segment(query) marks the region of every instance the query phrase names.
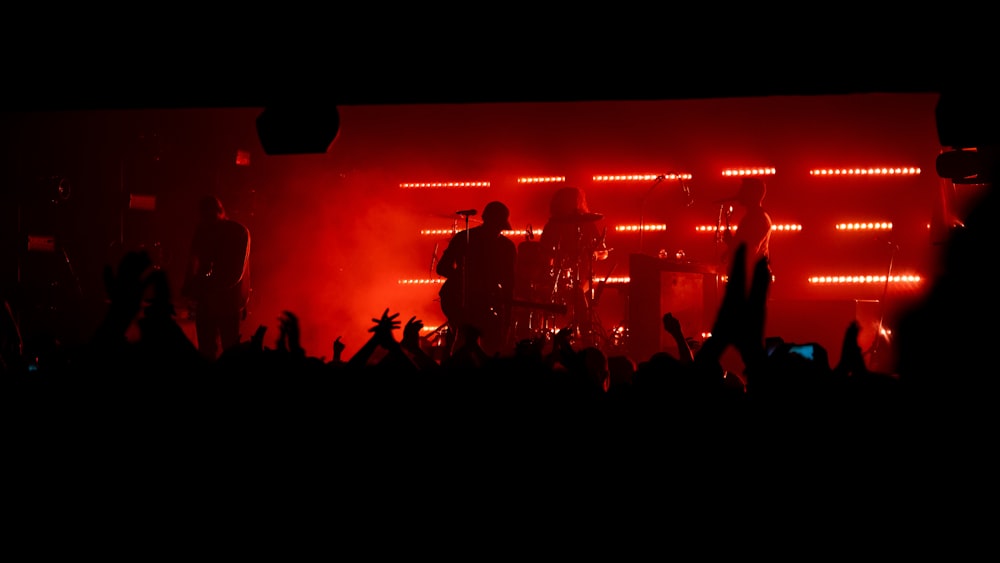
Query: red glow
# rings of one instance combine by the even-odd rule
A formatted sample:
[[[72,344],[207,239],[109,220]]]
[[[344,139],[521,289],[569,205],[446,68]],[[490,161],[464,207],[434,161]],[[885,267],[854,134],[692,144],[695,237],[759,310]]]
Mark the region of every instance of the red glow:
[[[124,223],[124,243],[134,245],[162,241],[167,268],[176,279],[191,230],[190,204],[204,191],[218,190],[231,216],[247,222],[253,234],[254,294],[243,334],[250,335],[259,323],[276,329],[281,311],[294,311],[302,322],[302,345],[313,355],[331,357],[331,343],[341,335],[346,358],[367,341],[372,319],[388,307],[405,319],[416,315],[427,327],[443,325],[437,293],[441,283],[430,267],[453,234],[480,223],[457,216],[455,210],[478,209],[494,199],[508,204],[512,228],[506,234],[520,244],[542,233],[552,192],[565,185],[583,188],[591,211],[603,215],[598,227],[607,229],[608,259],[594,263],[596,279],[627,286],[632,254],[683,256],[690,262],[715,264],[721,251],[715,238],[720,203],[736,194],[742,174],[767,175],[766,206],[775,223],[771,247],[775,275],[771,295],[777,299],[882,299],[884,282],[814,282],[809,277],[884,276],[888,269],[922,273],[918,280],[892,281],[890,289],[925,290],[941,266],[927,226],[940,196],[933,166],[940,151],[934,117],[937,94],[877,95],[677,100],[672,101],[409,106],[347,106],[340,108],[341,132],[326,155],[263,155],[254,125],[258,109],[152,111],[113,115],[76,116],[61,132],[35,123],[8,132],[21,153],[55,154],[53,139],[82,140],[67,144],[65,161],[90,163],[95,177],[83,178],[58,227],[82,232],[68,249],[88,295],[102,295],[101,267],[107,259],[108,239],[117,242]],[[122,140],[138,127],[160,128],[164,157],[153,162],[138,144],[122,151]],[[627,292],[610,289],[603,294],[600,313],[608,328],[625,318]],[[118,214],[118,195],[139,192],[157,196],[156,211]],[[954,212],[961,220],[976,189],[964,186],[956,192]],[[253,166],[233,166],[233,139],[248,151]],[[35,217],[26,214],[25,232],[51,233],[50,225],[29,224]],[[883,231],[891,231],[898,251],[886,243]],[[737,207],[731,221],[736,226],[742,211]],[[677,180],[690,187],[690,201]],[[110,202],[109,208],[81,209]]]

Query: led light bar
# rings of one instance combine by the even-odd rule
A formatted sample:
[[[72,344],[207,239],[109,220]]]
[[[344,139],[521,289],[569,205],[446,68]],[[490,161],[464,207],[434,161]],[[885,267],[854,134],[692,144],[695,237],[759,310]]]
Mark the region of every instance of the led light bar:
[[[446,280],[443,278],[420,278],[416,279],[401,279],[396,282],[400,285],[432,285],[441,284]]]
[[[892,230],[893,226],[892,222],[856,222],[854,223],[840,223],[835,226],[836,230],[841,231],[869,231],[876,230],[881,231]]]
[[[812,176],[827,177],[852,176],[906,176],[919,175],[921,172],[920,168],[914,167],[882,167],[884,168],[822,169],[818,169],[810,170],[809,174]]]
[[[444,278],[416,278],[414,279],[399,279],[397,282],[398,285],[404,285],[421,286],[442,284],[445,280]],[[604,278],[596,277],[594,278],[595,283],[605,283],[608,285],[622,285],[630,283],[630,277],[626,276],[620,276],[618,277],[609,277],[606,282]]]
[[[403,183],[399,184],[399,188],[410,189],[433,188],[483,188],[491,186],[489,181],[481,181],[479,182],[431,182],[409,183]]]
[[[659,180],[691,180],[693,176],[689,173],[668,173],[666,174],[639,174],[617,175],[596,175],[592,177],[594,182],[649,182]]]
[[[554,176],[552,177],[520,177],[515,181],[519,184],[529,184],[552,183],[559,183],[567,181],[565,176]]]
[[[762,168],[747,168],[727,169],[722,171],[722,175],[726,177],[757,176],[761,176],[774,175],[776,172],[776,168],[772,167],[766,167]]]
[[[664,231],[668,228],[666,224],[646,224],[642,225],[615,225],[615,232],[628,232],[651,231]]]
[[[772,224],[772,232],[778,232],[801,231],[803,227],[801,224]],[[721,229],[715,225],[702,225],[695,227],[696,232],[709,232],[714,233]],[[734,232],[738,230],[738,225],[733,225],[729,228]]]
[[[814,284],[878,284],[893,283],[906,283],[917,284],[922,281],[920,275],[895,275],[891,276],[881,275],[840,275],[836,276],[812,276],[808,278],[809,283]]]
[[[500,232],[505,236],[510,237],[525,237],[529,234],[526,228],[521,230],[505,230]],[[533,228],[531,232],[533,236],[538,236],[542,234],[543,230],[539,229],[535,231]]]
[[[459,229],[420,229],[420,235],[441,236],[449,236],[465,230],[464,227]],[[501,231],[502,234],[509,237],[514,237],[527,236],[529,232],[525,229],[521,230],[505,230]],[[538,236],[542,234],[543,229],[531,230],[533,236]]]

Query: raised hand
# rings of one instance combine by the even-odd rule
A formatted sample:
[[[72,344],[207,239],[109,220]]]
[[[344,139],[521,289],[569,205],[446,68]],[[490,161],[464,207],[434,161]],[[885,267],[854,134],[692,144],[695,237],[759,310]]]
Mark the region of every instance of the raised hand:
[[[251,346],[254,351],[262,351],[264,348],[264,337],[267,330],[267,325],[260,324],[253,335],[250,340]]]
[[[424,327],[422,320],[417,319],[416,316],[412,316],[407,322],[404,328],[401,345],[408,350],[419,349],[419,338],[420,332]]]
[[[667,312],[662,316],[662,321],[664,329],[667,333],[676,338],[678,337],[683,338],[682,328],[679,320],[674,317],[671,312]]]
[[[742,323],[742,329],[736,343],[746,366],[757,365],[766,359],[766,349],[764,343],[767,298],[771,281],[771,272],[769,264],[766,258],[760,258],[754,265],[753,276],[743,310]]]
[[[717,362],[728,346],[734,346],[739,352],[748,372],[761,367],[767,357],[764,342],[764,335],[766,312],[766,302],[771,280],[770,266],[766,258],[761,258],[755,263],[750,286],[747,290],[747,270],[746,266],[747,250],[746,244],[742,243],[735,250],[732,262],[729,267],[729,277],[721,304],[712,327],[712,337],[707,340],[699,350],[698,357],[699,361]]]
[[[333,343],[333,362],[342,362],[342,355],[346,347],[346,346],[341,340],[341,336],[338,336]]]
[[[685,337],[679,320],[673,316],[671,312],[666,312],[662,318],[662,323],[665,331],[673,338],[678,349],[679,360],[685,363],[693,362],[693,353]]]
[[[278,317],[279,325],[279,334],[276,346],[278,350],[299,354],[304,354],[304,350],[301,346],[300,341],[300,326],[297,316],[291,312],[286,310]]]
[[[387,307],[380,318],[374,318],[370,319],[376,324],[368,330],[373,333],[375,338],[379,343],[384,344],[391,342],[395,343],[393,331],[400,327],[401,323],[398,319],[399,313],[390,315]]]
[[[843,376],[862,375],[868,372],[861,347],[857,344],[861,329],[860,323],[856,320],[852,320],[845,332],[842,343],[840,359],[833,372],[839,376]]]

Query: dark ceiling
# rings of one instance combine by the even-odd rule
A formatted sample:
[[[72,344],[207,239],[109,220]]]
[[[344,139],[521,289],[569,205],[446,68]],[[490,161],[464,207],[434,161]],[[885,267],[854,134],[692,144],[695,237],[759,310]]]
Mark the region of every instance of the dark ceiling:
[[[993,58],[992,36],[972,33],[965,21],[977,21],[976,15],[922,8],[912,13],[853,12],[847,5],[816,9],[812,14],[770,13],[740,14],[720,23],[721,7],[657,6],[649,13],[590,8],[574,13],[549,15],[483,6],[480,15],[462,20],[463,13],[392,13],[402,8],[379,8],[371,13],[283,13],[247,5],[225,14],[156,13],[132,20],[80,18],[61,13],[16,22],[20,33],[3,38],[5,107],[16,110],[212,107],[262,107],[283,103],[333,103],[344,105],[487,102],[668,99],[888,92],[939,92],[968,85],[986,85]]]
[[[935,93],[952,101],[943,122],[942,145],[994,142],[1000,113],[993,101],[996,32],[982,27],[992,20],[964,6],[897,9],[841,4],[812,6],[810,13],[774,12],[756,5],[749,14],[713,5],[654,5],[644,11],[593,6],[566,13],[526,10],[514,5],[481,5],[472,16],[448,6],[437,12],[427,7],[339,6],[335,12],[282,10],[270,6],[232,5],[220,13],[192,12],[160,6],[148,14],[124,19],[55,11],[14,21],[17,32],[0,37],[4,109],[12,111],[131,109],[293,107],[297,115],[310,115],[314,108],[353,105],[652,100],[879,93]],[[965,131],[976,126],[989,132]]]

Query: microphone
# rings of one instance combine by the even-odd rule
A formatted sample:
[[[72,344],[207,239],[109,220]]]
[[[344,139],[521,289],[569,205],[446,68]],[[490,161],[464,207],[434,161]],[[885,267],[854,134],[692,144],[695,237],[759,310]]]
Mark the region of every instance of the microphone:
[[[477,214],[477,211],[474,209],[468,209],[466,210],[462,210],[456,211],[456,214],[464,216],[473,216]]]

